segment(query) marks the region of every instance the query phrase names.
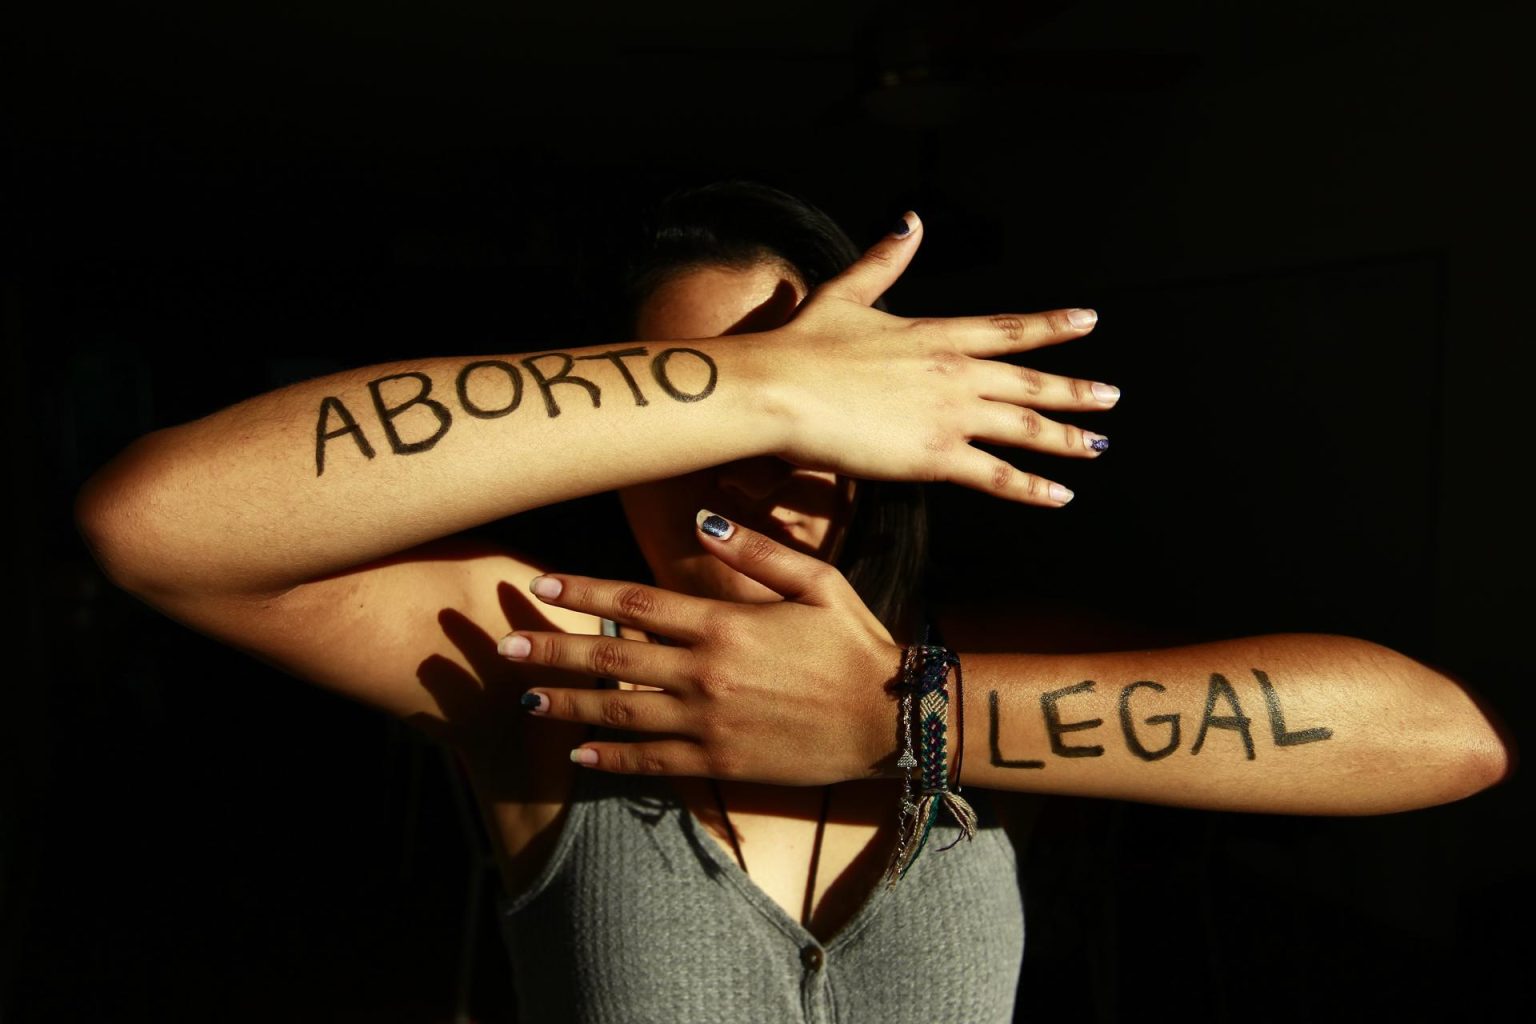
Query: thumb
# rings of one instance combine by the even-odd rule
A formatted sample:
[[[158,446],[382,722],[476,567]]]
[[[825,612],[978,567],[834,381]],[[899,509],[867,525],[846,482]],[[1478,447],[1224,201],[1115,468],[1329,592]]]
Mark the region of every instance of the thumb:
[[[834,568],[821,560],[783,545],[765,535],[747,528],[702,508],[695,518],[701,544],[721,562],[779,594],[787,600],[816,605],[830,604],[833,598],[833,582],[842,579]]]
[[[898,225],[843,272],[825,283],[817,295],[830,295],[870,306],[892,286],[905,270],[915,254],[923,233],[922,223],[915,213],[909,211],[903,215]]]

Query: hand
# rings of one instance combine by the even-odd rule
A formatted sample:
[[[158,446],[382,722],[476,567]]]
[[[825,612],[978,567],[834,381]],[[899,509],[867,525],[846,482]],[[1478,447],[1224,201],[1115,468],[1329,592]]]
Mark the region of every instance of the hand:
[[[675,641],[668,644],[550,632],[517,632],[503,639],[498,650],[514,660],[657,687],[661,692],[534,688],[524,702],[535,715],[667,736],[633,743],[587,743],[571,759],[612,772],[714,777],[789,785],[815,785],[877,776],[895,770],[897,703],[888,686],[899,673],[902,651],[836,568],[740,526],[721,539],[699,529],[701,546],[727,565],[782,595],[783,602],[746,604],[695,597],[646,586],[556,574],[534,580],[534,593],[549,604],[602,616]],[[596,761],[578,761],[581,752],[591,752]]]
[[[906,321],[868,307],[895,282],[913,258],[923,232],[914,214],[906,215],[915,226],[906,236],[888,235],[847,270],[815,290],[788,325],[766,335],[770,398],[787,420],[778,455],[800,466],[871,479],[951,482],[1024,503],[1059,507],[1072,498],[1072,492],[969,445],[974,440],[1072,457],[1094,458],[1107,447],[1107,438],[1043,417],[1039,411],[1103,411],[1119,400],[1119,390],[1107,385],[1042,373],[993,358],[1082,337],[1092,330],[1097,315],[1090,310],[1064,310],[1035,314]]]

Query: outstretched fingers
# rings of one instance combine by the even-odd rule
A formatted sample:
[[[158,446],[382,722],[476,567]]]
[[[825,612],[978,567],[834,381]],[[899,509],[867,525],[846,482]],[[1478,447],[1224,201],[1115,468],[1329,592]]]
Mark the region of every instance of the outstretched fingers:
[[[538,687],[527,691],[522,700],[524,710],[535,716],[644,733],[679,734],[685,731],[685,710],[679,698],[661,692],[602,689]]]
[[[942,321],[946,334],[960,350],[971,356],[986,357],[1017,353],[1076,339],[1091,332],[1097,321],[1097,314],[1093,309],[1063,309],[1031,314],[1000,314],[985,316],[952,318]]]
[[[659,740],[647,742],[627,743],[589,742],[571,751],[570,758],[575,763],[613,773],[696,777],[709,776],[724,778],[730,776],[711,762],[703,747],[686,740]]]
[[[991,360],[977,360],[977,393],[982,398],[1048,410],[1103,411],[1114,407],[1120,398],[1120,390],[1113,385],[1040,372],[1029,367]]]
[[[615,637],[548,632],[517,631],[504,638],[497,647],[500,654],[509,660],[536,664],[584,675],[649,685],[675,692],[684,691],[693,668],[692,655],[688,649]]]
[[[1019,469],[1001,459],[973,447],[966,446],[956,454],[952,470],[947,478],[950,482],[1019,503],[1046,507],[1061,507],[1072,500],[1073,492],[1065,486]]]
[[[981,403],[972,432],[973,439],[990,443],[1028,449],[1054,455],[1083,458],[1095,458],[1109,448],[1109,439],[1103,435],[1045,417],[1034,409],[1001,402],[990,401]]]
[[[603,617],[681,641],[690,642],[699,638],[711,601],[647,585],[563,574],[544,574],[530,582],[530,591],[544,603]]]

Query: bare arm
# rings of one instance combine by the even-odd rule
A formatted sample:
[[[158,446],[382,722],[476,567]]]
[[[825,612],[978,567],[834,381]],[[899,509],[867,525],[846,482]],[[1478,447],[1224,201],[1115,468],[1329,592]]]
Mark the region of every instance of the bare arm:
[[[81,498],[81,520],[107,570],[124,583],[147,594],[184,592],[275,593],[526,509],[769,451],[782,433],[761,388],[753,347],[716,340],[571,349],[531,355],[427,360],[374,366],[321,378],[250,399],[214,415],[143,438],[91,481]]]
[[[1171,649],[1087,655],[963,655],[967,736],[963,783],[989,788],[1097,796],[1214,809],[1321,814],[1381,813],[1447,802],[1480,790],[1501,778],[1507,769],[1504,745],[1476,705],[1455,682],[1407,657],[1365,641],[1333,636],[1291,634],[1250,638]]]
[[[1054,424],[1036,411],[1105,408],[1084,382],[1021,370],[992,357],[1080,337],[1092,328],[1065,313],[910,322],[868,308],[911,261],[921,228],[902,238],[887,236],[850,269],[818,290],[788,325],[763,335],[625,344],[512,356],[439,359],[368,367],[285,388],[139,441],[89,482],[77,503],[81,529],[109,577],[169,615],[297,674],[401,715],[436,714],[441,703],[422,688],[420,665],[446,657],[484,686],[486,673],[448,637],[441,621],[451,611],[485,634],[516,626],[581,630],[596,622],[586,615],[533,610],[505,597],[538,571],[527,557],[451,539],[465,528],[567,499],[764,453],[851,475],[889,479],[950,480],[1018,501],[1060,505],[1045,483],[966,443],[978,439],[1080,457],[1096,455],[1078,428]]]
[[[1212,809],[1321,814],[1364,814],[1401,810],[1461,799],[1506,775],[1510,755],[1491,722],[1454,681],[1408,658],[1364,641],[1329,636],[1289,634],[1157,650],[1082,655],[962,654],[965,743],[962,784],[999,789],[1118,798]],[[527,661],[561,668],[608,666],[628,680],[661,688],[661,693],[535,689],[541,714],[564,721],[623,723],[639,732],[676,733],[678,738],[583,744],[601,770],[728,777],[789,784],[812,784],[892,773],[896,745],[896,706],[887,685],[897,676],[903,654],[835,570],[738,525],[725,539],[701,534],[701,543],[725,563],[785,596],[777,605],[735,605],[630,585],[556,575],[563,589],[549,604],[609,616],[678,640],[678,647],[529,632]],[[959,745],[958,703],[951,703],[950,756]]]

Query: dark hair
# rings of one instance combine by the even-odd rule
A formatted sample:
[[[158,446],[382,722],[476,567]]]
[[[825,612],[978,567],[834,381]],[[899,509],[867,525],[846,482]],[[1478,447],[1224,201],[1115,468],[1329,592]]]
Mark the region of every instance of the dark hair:
[[[782,262],[796,272],[810,291],[854,263],[861,253],[849,237],[830,217],[808,202],[774,188],[750,182],[724,182],[674,192],[652,208],[623,270],[619,289],[625,326],[632,333],[637,312],[646,299],[669,279],[688,270],[712,266],[746,268],[765,262]],[[848,530],[835,563],[868,607],[899,641],[912,639],[920,615],[927,550],[927,516],[923,489],[919,484],[859,480]]]

